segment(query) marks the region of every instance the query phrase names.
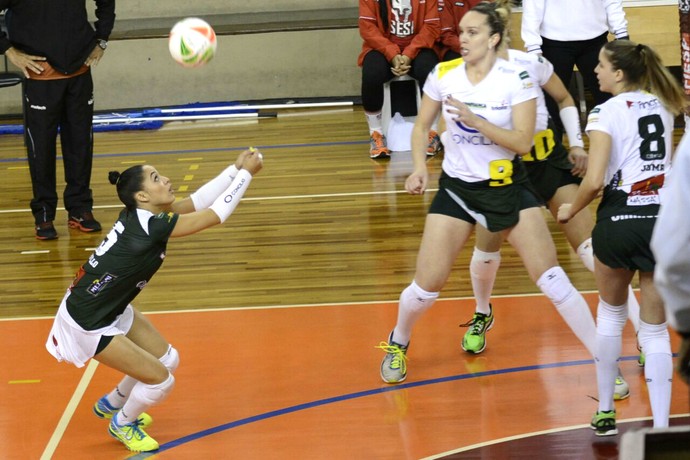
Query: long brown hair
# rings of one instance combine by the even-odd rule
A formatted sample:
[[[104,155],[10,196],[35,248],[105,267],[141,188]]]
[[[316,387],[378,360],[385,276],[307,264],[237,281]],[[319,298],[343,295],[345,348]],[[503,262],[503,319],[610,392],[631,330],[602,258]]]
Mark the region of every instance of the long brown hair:
[[[604,45],[603,49],[614,70],[619,70],[623,72],[627,90],[645,90],[657,96],[665,107],[675,115],[686,111],[688,107],[688,100],[680,84],[663,64],[659,55],[649,46],[642,44],[638,44],[629,40],[614,40]]]

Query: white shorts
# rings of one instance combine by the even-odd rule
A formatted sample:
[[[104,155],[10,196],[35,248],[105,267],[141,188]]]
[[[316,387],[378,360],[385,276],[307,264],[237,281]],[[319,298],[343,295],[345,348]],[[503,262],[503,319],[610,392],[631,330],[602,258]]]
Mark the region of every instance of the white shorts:
[[[62,300],[46,343],[46,347],[49,353],[59,361],[69,362],[78,367],[83,367],[87,361],[95,355],[97,347],[102,336],[127,335],[133,323],[134,317],[133,305],[129,304],[121,315],[110,325],[96,330],[86,331],[71,318],[67,310],[66,301],[70,293],[69,290]]]

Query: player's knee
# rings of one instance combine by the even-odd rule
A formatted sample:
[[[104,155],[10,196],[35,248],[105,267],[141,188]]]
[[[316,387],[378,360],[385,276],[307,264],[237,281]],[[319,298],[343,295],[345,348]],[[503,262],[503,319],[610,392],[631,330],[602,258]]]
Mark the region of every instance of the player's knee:
[[[175,382],[174,376],[169,372],[167,376],[162,382],[154,384],[149,384],[141,383],[136,385],[133,390],[133,394],[136,393],[136,397],[147,405],[152,405],[157,404],[163,401],[173,389]]]
[[[178,368],[180,360],[178,351],[171,345],[169,345],[168,349],[164,355],[158,359],[167,369],[170,373],[174,373],[174,371]]]
[[[572,296],[577,294],[577,292],[567,276],[560,266],[554,266],[543,273],[537,281],[537,285],[540,289],[557,307],[564,303]]]

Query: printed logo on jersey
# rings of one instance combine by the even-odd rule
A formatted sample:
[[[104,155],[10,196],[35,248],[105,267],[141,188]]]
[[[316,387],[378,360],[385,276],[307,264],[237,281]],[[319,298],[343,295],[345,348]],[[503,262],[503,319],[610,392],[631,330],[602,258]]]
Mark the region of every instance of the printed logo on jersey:
[[[652,110],[657,108],[661,105],[658,99],[652,99],[654,100],[640,101],[626,101],[627,109],[636,108],[642,110]]]
[[[147,280],[142,280],[136,284],[136,287],[141,290],[143,290],[147,285]]]
[[[587,118],[587,124],[592,123],[598,122],[599,118],[600,108],[597,106],[590,111],[590,113]]]
[[[174,213],[172,212],[161,212],[163,213],[159,213],[156,217],[158,219],[167,219],[167,220],[169,224],[172,220],[174,216]]]
[[[523,80],[529,79],[529,73],[526,71],[521,71],[519,75],[520,79]]]
[[[390,33],[398,37],[407,37],[413,35],[415,31],[414,28],[414,23],[411,19],[412,11],[412,7],[411,0],[391,0],[391,9],[393,14],[393,18],[390,22]]]
[[[108,273],[104,273],[100,279],[94,279],[87,289],[87,292],[93,295],[93,296],[97,296],[107,285],[114,281],[117,277],[114,275]]]
[[[451,138],[457,145],[494,145],[495,143],[488,139],[477,130],[469,127],[458,121],[455,121],[456,126],[465,133],[452,133]],[[480,115],[476,115],[484,120],[485,118]]]

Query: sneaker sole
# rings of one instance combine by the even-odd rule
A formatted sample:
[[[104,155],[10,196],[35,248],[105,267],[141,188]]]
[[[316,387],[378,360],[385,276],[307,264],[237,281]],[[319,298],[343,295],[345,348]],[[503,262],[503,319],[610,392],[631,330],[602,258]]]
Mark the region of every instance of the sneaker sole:
[[[83,232],[87,233],[101,231],[101,229],[100,228],[96,229],[92,229],[87,227],[82,226],[79,222],[73,221],[69,220],[71,221],[68,221],[68,227],[73,229],[77,229]]]
[[[466,349],[464,343],[464,339],[461,343],[461,348],[466,352],[472,354],[479,354],[485,350],[488,343],[488,341],[486,338],[486,334],[490,331],[493,326],[494,319],[493,321],[493,318],[490,323],[487,327],[485,332],[485,336],[484,345],[480,350],[475,351]]]
[[[386,380],[382,373],[380,373],[381,378],[384,383],[391,384],[397,384],[401,383],[405,381],[407,376],[406,375],[401,379],[397,381],[390,381]]]
[[[390,153],[381,153],[379,154],[370,154],[370,158],[373,159],[383,159],[390,158]]]
[[[622,396],[616,393],[614,393],[614,398],[613,396],[614,401],[621,401],[626,399],[630,396],[630,392],[628,391],[629,392],[623,395]]]
[[[128,446],[126,442],[121,439],[117,434],[112,431],[110,427],[108,429],[108,433],[115,439],[119,442],[123,444],[129,451],[134,452],[154,452],[160,449],[160,446],[153,449],[148,450],[134,449],[132,447]]]
[[[45,241],[58,239],[58,236],[50,237],[44,237],[37,235],[35,235],[36,240]]]
[[[595,431],[594,433],[595,435],[600,437],[617,435],[618,433],[617,427],[611,430],[603,431],[599,431],[597,428],[593,427],[591,428]]]

